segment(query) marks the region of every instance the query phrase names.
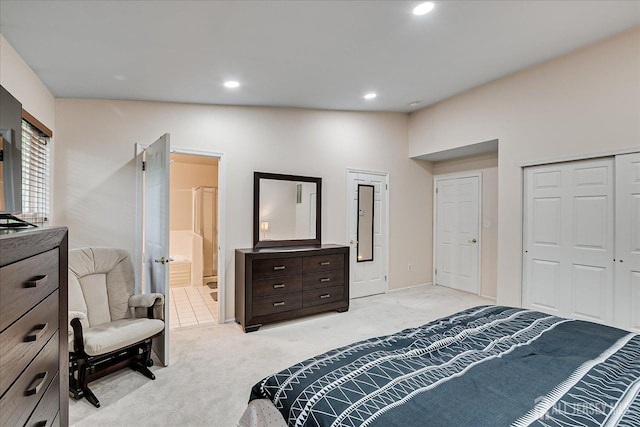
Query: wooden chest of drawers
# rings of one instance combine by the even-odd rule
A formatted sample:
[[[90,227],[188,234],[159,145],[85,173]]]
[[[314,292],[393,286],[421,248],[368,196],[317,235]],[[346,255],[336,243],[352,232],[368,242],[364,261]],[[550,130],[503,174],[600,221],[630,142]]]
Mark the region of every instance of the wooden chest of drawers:
[[[347,311],[349,306],[349,247],[337,245],[323,245],[318,247],[267,248],[261,249],[237,249],[235,254],[236,272],[235,312],[237,321],[246,332],[256,331],[263,324],[300,317],[306,315],[335,310],[341,312]]]
[[[0,230],[0,426],[68,426],[68,401],[67,286],[67,228],[53,227],[14,231]]]

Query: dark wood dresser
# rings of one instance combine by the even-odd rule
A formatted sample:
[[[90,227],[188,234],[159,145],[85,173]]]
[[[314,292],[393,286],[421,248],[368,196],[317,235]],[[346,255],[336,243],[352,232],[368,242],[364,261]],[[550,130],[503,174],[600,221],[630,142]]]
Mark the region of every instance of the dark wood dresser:
[[[293,247],[285,248],[237,249],[235,253],[236,276],[235,307],[236,320],[243,328],[246,333],[258,330],[263,324],[296,318],[306,315],[335,310],[341,312],[347,311],[349,307],[349,246],[327,244],[315,247]]]
[[[68,304],[67,285],[68,233],[65,227],[48,227],[24,230],[0,230],[0,426],[68,426],[68,352],[67,333]]]

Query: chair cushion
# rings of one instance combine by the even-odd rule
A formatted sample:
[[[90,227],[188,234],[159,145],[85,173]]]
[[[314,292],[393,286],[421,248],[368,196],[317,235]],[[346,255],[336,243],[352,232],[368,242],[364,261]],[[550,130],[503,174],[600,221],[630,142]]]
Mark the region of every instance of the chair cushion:
[[[101,323],[123,319],[131,318],[131,311],[128,304],[129,297],[134,294],[135,275],[132,262],[127,251],[121,249],[93,247],[70,250],[68,263],[70,274],[76,277],[81,285],[86,305],[88,317],[88,325],[97,326]],[[93,310],[97,310],[97,314],[92,314]],[[79,307],[75,310],[82,311]]]
[[[158,319],[153,319],[142,318],[138,319],[125,319],[119,320],[89,328],[83,331],[84,337],[84,349],[87,354],[93,356],[104,354],[129,346],[152,336],[164,329],[164,322]],[[69,338],[72,344],[73,335]]]

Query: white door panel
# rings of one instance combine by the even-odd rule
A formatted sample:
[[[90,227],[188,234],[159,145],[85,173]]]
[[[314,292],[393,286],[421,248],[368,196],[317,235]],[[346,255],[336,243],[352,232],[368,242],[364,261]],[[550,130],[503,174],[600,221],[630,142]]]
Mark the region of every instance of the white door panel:
[[[356,298],[386,292],[388,288],[387,279],[387,263],[388,253],[387,208],[388,199],[387,182],[387,175],[354,171],[347,171],[347,185],[348,197],[347,204],[348,238],[351,247],[350,254],[350,298]],[[373,223],[373,261],[358,261],[357,256],[358,202],[358,184],[374,186]]]
[[[529,168],[525,169],[525,192],[523,297],[523,306],[559,315],[607,323],[613,323],[613,211],[613,159],[598,159]]]
[[[470,176],[466,177],[436,178],[436,186],[435,263],[435,284],[478,294],[479,290],[479,266],[480,230],[479,226],[480,204],[479,194],[480,190],[480,176]]]
[[[144,182],[144,243],[145,265],[145,282],[147,292],[155,292],[163,294],[165,299],[164,310],[165,328],[162,335],[153,340],[153,349],[163,365],[167,366],[169,362],[169,283],[168,270],[169,248],[169,191],[170,187],[169,172],[169,135],[165,134],[145,150],[145,160],[146,168]]]
[[[615,264],[616,284],[616,326],[640,332],[640,153],[625,154],[616,157],[615,165],[616,169],[616,260]]]

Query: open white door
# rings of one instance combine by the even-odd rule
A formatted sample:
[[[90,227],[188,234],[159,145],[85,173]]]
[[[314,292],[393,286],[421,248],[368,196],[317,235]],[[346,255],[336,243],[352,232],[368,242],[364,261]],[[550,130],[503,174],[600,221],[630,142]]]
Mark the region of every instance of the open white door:
[[[350,254],[350,299],[388,292],[387,278],[388,264],[388,213],[387,209],[388,197],[388,174],[347,170],[347,187],[348,197],[347,204],[348,238],[351,247]],[[359,187],[374,187],[368,203],[372,203],[372,212],[368,212],[363,206],[359,206]],[[358,239],[359,234],[363,235],[363,242],[369,246],[371,256],[359,257],[360,250]],[[373,224],[366,227],[369,231],[365,241],[363,230],[359,230],[360,219],[368,215]]]
[[[471,293],[479,294],[479,284],[480,234],[480,175],[475,175],[468,176],[436,178],[435,210],[436,214],[435,231],[435,284],[449,287]]]
[[[169,199],[170,179],[169,162],[170,150],[169,134],[165,134],[144,150],[144,204],[143,208],[144,216],[144,268],[145,290],[150,293],[155,292],[163,294],[165,298],[164,313],[165,328],[163,335],[153,340],[153,349],[163,365],[167,366],[169,362],[169,282],[168,271],[169,249]]]

